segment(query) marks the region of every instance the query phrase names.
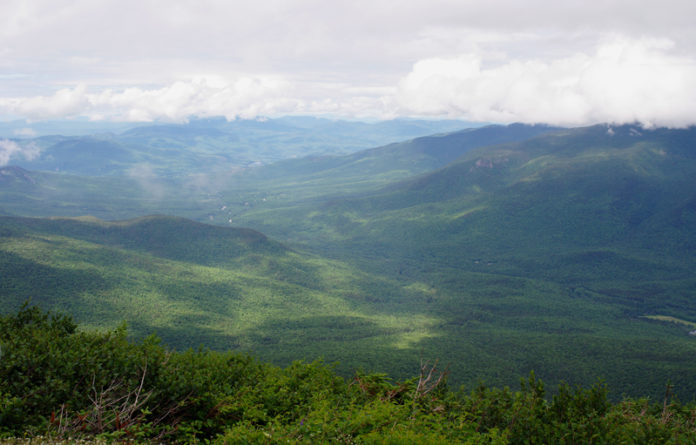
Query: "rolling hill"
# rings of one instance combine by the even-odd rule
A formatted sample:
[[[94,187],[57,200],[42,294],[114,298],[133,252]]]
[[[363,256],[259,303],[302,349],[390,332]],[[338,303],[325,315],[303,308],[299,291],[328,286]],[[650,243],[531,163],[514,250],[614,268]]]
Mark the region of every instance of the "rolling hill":
[[[406,249],[405,256],[438,256],[447,263],[456,264],[456,255],[467,250],[473,258],[490,256],[492,252],[504,252],[514,245],[520,253],[535,249],[535,256],[572,249],[599,249],[614,246],[648,251],[653,255],[694,252],[694,227],[688,223],[696,198],[693,179],[696,168],[696,130],[639,130],[632,126],[616,127],[595,127],[558,131],[518,142],[473,149],[440,169],[391,184],[378,190],[351,196],[349,186],[343,196],[295,202],[275,207],[271,202],[250,207],[235,220],[273,235],[275,227],[292,224],[298,241],[317,246],[342,240],[354,246],[364,240],[366,246],[385,246],[380,255],[391,256]],[[434,144],[433,150],[442,145],[439,140],[421,140]],[[342,181],[340,171],[334,170],[335,181]],[[453,259],[447,257],[449,250],[458,251]],[[305,231],[312,235],[301,238]],[[458,137],[458,133],[444,138]]]
[[[330,196],[338,196],[377,189],[391,183],[440,168],[471,150],[481,147],[522,140],[555,130],[545,125],[531,125],[513,124],[508,126],[494,125],[420,137],[356,152],[348,155],[314,156],[285,160],[269,165],[245,171],[229,179],[228,189],[222,188],[219,193],[224,197],[229,194],[230,189],[246,191],[262,191],[268,205],[279,205],[296,200]],[[250,195],[252,203],[255,196]]]
[[[474,150],[439,170],[385,188],[366,196],[331,200],[276,209],[250,210],[236,222],[279,236],[291,233],[294,240],[324,253],[336,252],[376,259],[376,268],[392,264],[390,272],[460,269],[522,277],[547,279],[573,287],[591,288],[628,305],[633,312],[665,311],[696,318],[696,309],[689,299],[696,249],[696,226],[689,223],[694,215],[696,164],[696,130],[642,130],[629,126],[614,128],[598,126],[552,133],[524,141]]]
[[[484,127],[418,138],[342,156],[312,156],[255,167],[239,168],[250,163],[231,161],[241,153],[234,148],[241,138],[257,153],[262,149],[272,150],[275,159],[312,152],[304,140],[288,141],[289,135],[306,132],[316,138],[328,133],[334,139],[332,153],[340,149],[339,140],[344,143],[384,131],[381,141],[402,134],[417,134],[431,128],[449,129],[462,123],[446,121],[390,121],[373,124],[306,118],[283,118],[264,122],[250,121],[228,122],[223,119],[197,120],[185,125],[140,126],[117,135],[63,137],[47,135],[28,142],[40,148],[42,156],[31,161],[13,161],[13,165],[0,168],[7,177],[17,177],[18,170],[31,184],[9,181],[0,190],[0,208],[6,213],[22,216],[80,216],[89,214],[105,219],[126,219],[154,213],[171,214],[219,224],[229,223],[232,216],[260,203],[277,206],[303,199],[373,190],[386,184],[441,167],[470,149],[494,143],[515,141],[553,130],[549,127],[518,125]],[[275,143],[259,136],[260,132],[274,137]],[[234,138],[227,145],[221,138]],[[284,147],[284,155],[279,153],[279,146]],[[340,135],[353,132],[343,140]],[[211,139],[203,144],[201,137]]]
[[[696,321],[696,307],[693,302],[696,226],[692,224],[696,169],[696,130],[646,130],[635,126],[602,126],[554,131],[521,141],[472,149],[440,169],[368,192],[310,200],[300,200],[276,207],[262,204],[246,209],[233,221],[331,257],[346,261],[368,270],[423,283],[431,294],[429,309],[444,320],[440,334],[423,342],[426,349],[447,350],[463,364],[475,356],[497,372],[524,363],[537,370],[563,368],[554,378],[572,379],[577,373],[593,373],[580,362],[584,353],[591,357],[597,372],[609,380],[621,379],[620,387],[636,377],[648,360],[670,368],[696,346],[687,325],[667,324],[658,328],[654,316],[668,316],[689,322]],[[634,381],[648,381],[661,372],[653,370]],[[663,328],[673,329],[672,340],[653,330]],[[546,351],[552,351],[559,363],[551,365]],[[490,345],[494,358],[480,345]],[[669,375],[685,375],[686,368]],[[618,377],[627,371],[635,377]],[[600,372],[603,365],[613,369]]]
[[[255,231],[207,225],[175,217],[151,216],[127,221],[107,222],[91,218],[68,219],[58,218],[47,219],[0,217],[0,303],[6,313],[15,310],[27,299],[40,306],[70,312],[90,328],[113,327],[125,321],[137,338],[156,331],[167,344],[181,348],[202,346],[249,351],[276,363],[287,364],[296,359],[312,360],[320,356],[332,361],[341,359],[343,372],[350,373],[359,364],[376,368],[384,367],[377,358],[397,348],[390,364],[403,373],[412,372],[414,352],[408,352],[424,336],[428,335],[433,319],[415,308],[425,296],[417,289],[406,287],[402,283],[363,272],[342,263],[295,252]]]
[[[450,364],[451,383],[472,386],[479,378],[496,385],[510,385],[533,368],[544,381],[588,385],[601,376],[619,394],[661,396],[669,379],[683,399],[696,399],[692,361],[696,340],[688,334],[696,316],[693,300],[696,235],[694,196],[696,130],[645,129],[634,126],[600,126],[572,129],[516,125],[487,127],[427,137],[341,156],[296,159],[231,175],[213,189],[189,187],[170,180],[157,196],[142,193],[148,184],[116,177],[85,178],[4,168],[1,206],[7,213],[40,215],[68,209],[71,215],[97,214],[101,217],[155,213],[183,215],[228,226],[216,227],[164,216],[121,221],[3,218],[3,297],[8,309],[32,295],[45,304],[68,310],[90,326],[108,326],[127,319],[139,336],[154,329],[169,343],[182,347],[204,343],[213,347],[251,350],[277,363],[320,356],[338,361],[343,372],[362,366],[399,377],[412,375],[420,356]],[[247,227],[256,231],[240,231],[229,226]]]

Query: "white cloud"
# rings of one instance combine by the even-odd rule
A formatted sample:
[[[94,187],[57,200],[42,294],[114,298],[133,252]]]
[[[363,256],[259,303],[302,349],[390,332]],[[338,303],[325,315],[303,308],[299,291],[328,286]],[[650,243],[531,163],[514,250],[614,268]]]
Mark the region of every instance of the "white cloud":
[[[546,123],[565,125],[581,125],[602,122],[626,123],[639,122],[648,126],[681,126],[696,124],[696,59],[671,53],[672,43],[666,40],[645,39],[633,40],[618,37],[599,46],[593,54],[581,53],[553,60],[511,60],[497,66],[485,66],[479,54],[469,54],[454,58],[435,58],[423,60],[415,64],[411,72],[400,81],[396,101],[403,114],[448,116],[480,121]]]
[[[27,160],[33,160],[41,153],[38,147],[32,143],[24,145],[21,145],[14,141],[6,139],[0,140],[0,166],[7,165],[11,159],[21,157]]]
[[[0,98],[0,113],[20,115],[32,119],[60,118],[86,116],[96,120],[152,121],[159,120],[181,122],[192,116],[206,117],[215,116],[224,116],[229,119],[302,113],[331,114],[342,116],[374,115],[383,112],[380,95],[391,88],[356,88],[343,84],[306,84],[302,82],[286,80],[277,76],[238,76],[230,77],[214,76],[198,76],[192,79],[176,81],[164,87],[148,89],[132,87],[118,91],[107,89],[91,93],[83,85],[72,89],[62,89],[51,96]]]
[[[136,181],[148,198],[156,200],[161,200],[166,194],[166,188],[150,164],[142,163],[135,166],[128,170],[128,176]]]
[[[486,52],[470,53],[455,57],[423,59],[414,64],[410,72],[392,85],[361,86],[339,81],[317,82],[285,78],[277,75],[200,75],[155,88],[130,87],[121,90],[107,89],[91,92],[84,86],[61,89],[51,96],[0,99],[0,112],[24,116],[33,119],[85,116],[95,119],[139,121],[184,121],[192,116],[224,116],[229,119],[288,114],[328,114],[344,117],[375,117],[426,116],[460,118],[474,121],[546,123],[571,126],[605,122],[619,123],[638,122],[648,126],[683,126],[696,124],[696,58],[676,53],[672,42],[665,39],[631,39],[616,36],[596,46],[594,50],[551,59],[490,57]]]
[[[84,86],[78,86],[72,89],[68,88],[60,89],[51,96],[40,96],[16,98],[0,98],[0,107],[5,113],[18,115],[34,119],[41,119],[58,118],[74,116],[82,114],[89,110],[89,102],[86,95],[86,91]]]
[[[133,121],[148,121],[157,120],[182,121],[193,115],[204,116],[225,116],[231,119],[238,117],[250,117],[296,111],[299,106],[298,100],[291,98],[292,91],[288,83],[280,79],[269,77],[249,77],[241,76],[227,80],[199,78],[185,81],[177,81],[165,87],[151,89],[129,88],[119,91],[109,89],[89,94],[84,86],[68,89],[61,89],[51,96],[0,98],[0,110],[5,113],[19,115],[32,119],[60,118],[80,116],[89,116],[96,119],[105,118]]]
[[[332,114],[343,117],[391,117],[407,115],[457,116],[487,120],[512,120],[578,123],[608,120],[680,123],[693,112],[692,88],[693,62],[696,58],[696,2],[684,0],[638,1],[606,0],[601,2],[534,0],[350,0],[268,0],[261,2],[218,0],[2,0],[0,6],[0,117],[40,119],[85,116],[95,119],[165,120],[180,121],[192,115],[239,117],[301,113]],[[597,49],[598,42],[613,34],[624,36]],[[655,82],[655,88],[645,91],[644,86]],[[663,42],[675,42],[670,49]]]

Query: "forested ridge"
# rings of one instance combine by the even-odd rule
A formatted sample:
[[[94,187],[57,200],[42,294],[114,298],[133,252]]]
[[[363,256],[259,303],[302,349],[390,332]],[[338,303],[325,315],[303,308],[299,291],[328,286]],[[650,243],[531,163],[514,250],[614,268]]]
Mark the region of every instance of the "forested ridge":
[[[295,362],[283,369],[260,361],[249,355],[232,352],[216,352],[205,349],[176,351],[164,347],[154,335],[138,341],[129,340],[126,325],[110,331],[82,331],[69,316],[44,311],[26,303],[17,313],[0,317],[0,436],[5,443],[20,443],[30,441],[88,440],[181,443],[245,444],[250,443],[470,443],[518,444],[523,443],[696,443],[696,403],[678,401],[669,382],[665,382],[664,399],[630,398],[612,401],[610,389],[600,381],[586,388],[564,385],[549,389],[533,373],[521,380],[521,389],[487,387],[483,381],[472,391],[458,390],[447,385],[447,365],[414,357],[414,377],[394,382],[387,375],[356,370],[351,378],[338,377],[331,365],[320,362]]]
[[[692,443],[696,386],[694,362],[696,311],[693,304],[696,233],[693,179],[696,171],[695,131],[601,125],[567,130],[521,126],[481,128],[417,139],[342,156],[299,158],[230,174],[214,188],[189,188],[185,179],[162,178],[162,195],[154,201],[145,186],[107,176],[91,177],[3,168],[0,180],[0,300],[3,318],[0,428],[4,436],[121,439],[177,443],[204,441],[224,443],[429,443]],[[29,296],[39,309],[19,307]],[[69,318],[47,314],[41,310],[70,314]]]

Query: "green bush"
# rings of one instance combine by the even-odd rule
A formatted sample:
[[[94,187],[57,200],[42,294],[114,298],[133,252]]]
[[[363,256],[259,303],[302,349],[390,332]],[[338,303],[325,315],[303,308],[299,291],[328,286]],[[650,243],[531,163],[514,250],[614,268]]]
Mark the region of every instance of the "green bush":
[[[630,399],[612,405],[608,400],[608,388],[600,382],[588,389],[560,386],[550,399],[542,382],[532,373],[518,391],[480,386],[470,393],[450,391],[445,381],[446,373],[437,373],[434,366],[423,365],[420,377],[394,383],[384,374],[357,373],[348,382],[336,374],[334,368],[319,361],[309,363],[295,362],[284,369],[260,362],[247,355],[205,350],[169,351],[153,336],[136,343],[127,339],[125,326],[109,332],[80,332],[70,317],[46,313],[25,305],[17,314],[0,318],[0,437],[93,438],[115,441],[238,444],[270,443],[423,444],[612,443],[696,443],[696,404],[684,405],[671,398],[671,385],[662,403]]]

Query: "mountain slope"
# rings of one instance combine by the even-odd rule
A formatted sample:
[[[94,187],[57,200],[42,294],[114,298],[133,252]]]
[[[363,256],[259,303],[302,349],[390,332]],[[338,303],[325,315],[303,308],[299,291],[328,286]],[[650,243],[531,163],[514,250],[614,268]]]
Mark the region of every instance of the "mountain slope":
[[[519,143],[474,152],[438,171],[404,183],[356,204],[355,208],[405,210],[421,205],[439,205],[442,211],[433,213],[434,219],[449,220],[443,231],[447,235],[485,230],[493,240],[486,243],[501,249],[511,245],[550,250],[556,247],[605,247],[612,245],[669,253],[670,249],[692,250],[696,236],[693,226],[686,223],[696,192],[693,187],[696,168],[696,130],[658,130],[640,135],[631,135],[637,129],[630,127],[613,128],[610,135],[605,127],[594,127],[545,136]]]
[[[406,141],[373,148],[342,156],[314,156],[283,161],[245,172],[232,182],[235,188],[262,189],[272,203],[279,198],[281,206],[284,199],[281,195],[289,195],[294,199],[312,198],[322,195],[331,195],[372,190],[394,181],[437,169],[475,148],[526,139],[541,134],[553,131],[552,127],[515,124],[506,126],[495,125],[421,137]]]
[[[273,221],[285,222],[285,212],[291,212],[300,232],[304,225],[318,243],[331,242],[331,234],[323,238],[321,227],[332,233],[339,231],[348,242],[364,239],[377,243],[401,242],[406,236],[417,240],[426,235],[434,252],[445,247],[435,242],[438,238],[445,244],[467,239],[467,250],[476,249],[474,256],[515,246],[530,249],[552,250],[556,247],[605,247],[612,243],[620,246],[666,252],[670,249],[692,250],[695,234],[689,220],[696,197],[693,186],[696,169],[696,129],[642,131],[630,126],[613,128],[610,133],[605,125],[588,128],[562,131],[515,143],[482,148],[469,152],[440,170],[398,183],[360,197],[352,197],[348,194],[340,198],[280,209],[250,209],[237,220],[253,227],[264,227],[273,234]],[[393,245],[388,250],[393,253],[399,246]]]
[[[302,138],[292,141],[300,132],[316,138],[331,137],[326,149],[333,153],[361,138],[370,140],[372,132],[386,131],[377,140],[425,131],[429,128],[451,129],[457,122],[394,121],[371,124],[313,119],[285,118],[263,122],[250,121],[228,122],[223,119],[197,120],[185,125],[140,126],[119,135],[69,137],[49,136],[30,141],[40,149],[41,155],[32,161],[16,161],[17,166],[0,168],[22,168],[33,184],[14,183],[0,189],[0,206],[5,212],[25,216],[73,216],[92,215],[106,219],[120,219],[155,213],[173,214],[207,222],[226,223],[235,215],[256,206],[269,207],[283,206],[296,200],[361,191],[370,191],[395,181],[438,168],[469,150],[483,145],[518,140],[549,131],[550,127],[518,125],[493,126],[425,137],[342,156],[311,157],[286,161],[260,167],[242,168],[264,157],[264,150],[272,154],[263,162],[310,153],[312,145]],[[27,170],[37,168],[44,171]]]
[[[98,177],[31,171],[15,166],[0,167],[0,207],[5,213],[24,216],[73,216],[94,215],[102,218],[113,219],[131,218],[145,214],[158,213],[166,213],[184,215],[194,214],[199,215],[214,207],[217,203],[211,204],[210,196],[201,196],[200,191],[193,196],[191,188],[171,181],[145,177],[121,177],[109,175]]]
[[[472,134],[443,135],[339,158],[316,158],[275,166],[290,177],[275,178],[270,167],[229,181],[237,186],[199,202],[179,188],[180,208],[190,212],[196,204],[202,217],[259,230],[293,248],[289,250],[250,231],[262,248],[242,242],[246,237],[162,216],[117,224],[83,221],[22,222],[3,228],[2,249],[4,273],[0,295],[15,303],[29,295],[41,295],[45,304],[62,304],[94,323],[127,319],[142,333],[154,328],[175,345],[205,344],[252,349],[276,360],[322,357],[341,361],[342,370],[359,366],[410,376],[420,355],[450,363],[452,383],[473,385],[479,378],[496,385],[511,385],[533,368],[544,381],[588,385],[601,376],[620,393],[661,397],[669,379],[684,400],[696,398],[693,358],[696,347],[689,325],[696,321],[693,293],[695,197],[694,130],[645,130],[635,127],[598,126],[571,130],[541,130],[533,137],[514,135],[511,143],[492,145],[443,144]],[[102,212],[139,209],[142,200],[136,187],[123,200],[100,204]],[[229,248],[214,249],[218,235]],[[31,187],[16,174],[17,187]],[[325,257],[297,253],[307,249]],[[195,240],[187,250],[185,239]]]
[[[696,321],[693,291],[696,287],[693,271],[696,266],[696,212],[696,129],[676,130],[597,126],[554,132],[519,142],[473,149],[441,169],[360,195],[334,196],[327,200],[300,201],[276,208],[251,207],[233,221],[284,240],[353,263],[367,270],[422,283],[431,295],[428,310],[443,321],[439,334],[421,343],[426,350],[447,350],[458,371],[474,378],[479,365],[470,361],[472,356],[496,370],[519,366],[545,369],[557,378],[569,379],[598,374],[632,392],[640,385],[656,385],[659,378],[678,378],[689,387],[688,398],[696,394],[683,377],[689,373],[683,360],[696,346],[687,326]],[[666,323],[664,315],[683,321],[683,325]],[[589,355],[592,366],[581,363]]]
[[[343,263],[295,253],[247,230],[225,229],[221,244],[251,241],[243,253],[223,259],[224,266],[208,265],[219,261],[194,258],[176,249],[162,252],[156,240],[150,244],[147,233],[152,228],[171,230],[190,240],[191,249],[197,250],[196,232],[217,233],[221,228],[209,228],[175,218],[152,217],[137,221],[121,222],[0,218],[0,302],[5,311],[14,311],[28,296],[43,307],[69,311],[89,327],[112,327],[125,319],[138,337],[156,331],[168,344],[182,348],[203,345],[219,349],[247,350],[281,365],[300,358],[339,361],[338,370],[349,375],[358,367],[407,377],[417,370],[419,356],[438,358],[450,365],[451,383],[472,385],[479,379],[498,384],[513,384],[520,372],[533,369],[548,382],[590,382],[601,375],[619,391],[631,394],[659,394],[666,379],[672,379],[680,395],[694,396],[691,354],[696,351],[696,345],[679,326],[657,321],[629,319],[612,303],[569,293],[562,286],[541,280],[507,277],[496,274],[458,271],[459,284],[465,285],[454,294],[451,283],[429,283],[412,279],[388,279],[362,272]],[[116,247],[123,239],[122,227],[145,244],[137,249]],[[262,245],[271,242],[271,253]]]
[[[391,354],[390,368],[404,374],[412,371],[414,349],[419,339],[429,335],[435,319],[417,309],[417,303],[426,297],[417,289],[407,288],[401,283],[359,271],[342,263],[294,252],[254,231],[204,225],[179,218],[154,216],[130,221],[106,222],[93,219],[41,219],[0,217],[0,303],[5,313],[15,310],[28,298],[43,307],[68,311],[90,327],[112,327],[126,320],[137,336],[156,332],[170,345],[182,348],[204,346],[215,348],[251,351],[267,359],[285,364],[298,359],[312,360],[321,356],[332,361],[341,359],[345,374],[362,365],[374,369],[386,369],[377,357]]]
[[[107,222],[92,218],[65,219],[61,218],[45,219],[7,218],[2,225],[17,234],[47,234],[67,237],[92,243],[146,253],[162,258],[206,265],[224,265],[248,253],[281,255],[287,250],[282,244],[269,240],[265,235],[249,229],[221,227],[203,224],[181,218],[158,215],[117,222]]]
[[[438,267],[500,273],[509,275],[549,279],[574,286],[589,285],[611,290],[618,282],[639,294],[644,304],[633,303],[632,311],[651,311],[681,306],[681,315],[696,316],[696,308],[688,303],[684,289],[674,292],[651,281],[689,280],[696,260],[696,225],[691,224],[694,218],[696,163],[696,130],[657,130],[640,134],[634,127],[572,129],[518,143],[474,150],[441,170],[389,187],[367,196],[307,203],[285,208],[247,211],[237,222],[336,256],[374,258],[376,267],[393,267],[389,270],[431,270]]]

